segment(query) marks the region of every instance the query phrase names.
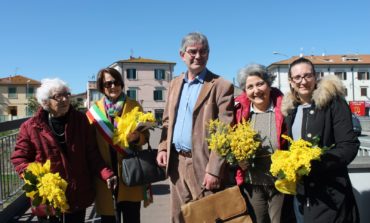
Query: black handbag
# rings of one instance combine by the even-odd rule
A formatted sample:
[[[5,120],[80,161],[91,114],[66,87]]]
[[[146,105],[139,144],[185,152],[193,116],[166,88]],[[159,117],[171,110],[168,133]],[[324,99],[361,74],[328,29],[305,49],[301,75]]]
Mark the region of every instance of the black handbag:
[[[159,181],[165,180],[166,178],[165,170],[157,165],[156,158],[157,154],[157,150],[149,147],[148,149],[135,151],[131,154],[127,155],[122,161],[122,180],[125,185],[130,186],[135,186],[148,184],[153,183]]]

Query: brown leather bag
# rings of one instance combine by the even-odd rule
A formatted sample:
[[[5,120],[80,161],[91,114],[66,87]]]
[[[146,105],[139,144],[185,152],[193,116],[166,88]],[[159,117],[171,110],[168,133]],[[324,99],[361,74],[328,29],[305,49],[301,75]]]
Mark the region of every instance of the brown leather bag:
[[[241,193],[239,186],[234,186],[227,189],[221,191],[214,194],[209,195],[200,199],[195,200],[185,204],[181,207],[181,211],[185,222],[190,223],[219,223],[223,222],[232,223],[253,223],[248,213],[247,208],[246,201]]]

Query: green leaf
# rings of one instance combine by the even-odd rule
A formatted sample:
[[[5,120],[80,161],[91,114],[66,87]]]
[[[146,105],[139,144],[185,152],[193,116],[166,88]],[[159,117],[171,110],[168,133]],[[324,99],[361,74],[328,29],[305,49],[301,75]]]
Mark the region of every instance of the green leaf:
[[[297,170],[297,174],[300,176],[307,175],[309,174],[309,171],[304,167],[302,167]]]
[[[284,172],[285,171],[280,170],[277,175],[277,178],[280,179],[285,179],[286,175]]]
[[[27,170],[24,174],[24,179],[26,179],[30,181],[30,183],[36,185],[38,182],[37,178],[32,172],[28,171]]]
[[[37,207],[38,206],[41,204],[42,200],[42,198],[37,194],[36,194],[32,202],[32,205]]]
[[[36,191],[37,187],[34,185],[26,184],[24,185],[23,185],[22,189],[26,192],[28,193],[32,191]]]

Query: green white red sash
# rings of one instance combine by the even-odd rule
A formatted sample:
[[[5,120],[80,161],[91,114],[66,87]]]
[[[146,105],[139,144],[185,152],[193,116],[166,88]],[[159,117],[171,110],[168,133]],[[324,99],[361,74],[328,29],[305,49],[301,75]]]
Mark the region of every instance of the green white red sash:
[[[101,134],[108,144],[109,144],[118,152],[124,154],[126,154],[123,148],[119,147],[118,145],[114,145],[112,140],[113,136],[114,127],[112,123],[109,121],[104,112],[100,110],[96,102],[86,113],[87,116],[90,121],[91,122],[95,125]]]

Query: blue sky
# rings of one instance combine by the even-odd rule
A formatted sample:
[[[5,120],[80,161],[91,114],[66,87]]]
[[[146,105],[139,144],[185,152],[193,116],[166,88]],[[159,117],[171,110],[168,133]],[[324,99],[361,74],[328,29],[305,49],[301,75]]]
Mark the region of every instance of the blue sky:
[[[187,70],[178,53],[182,37],[191,31],[200,31],[208,37],[211,50],[207,68],[231,81],[239,69],[250,63],[260,63],[266,65],[286,58],[284,56],[271,54],[274,50],[289,56],[304,54],[348,54],[353,53],[370,54],[370,12],[370,2],[366,0],[340,1],[335,0],[287,1],[272,1],[231,0],[227,1],[195,0],[182,1],[176,0],[137,0],[133,1],[123,0],[60,0],[56,1],[44,0],[21,1],[17,0],[2,0],[0,4],[0,77],[19,74],[38,80],[51,77],[58,77],[66,81],[71,87],[73,93],[80,93],[86,90],[86,82],[100,69],[122,59],[128,59],[133,52],[133,56],[175,62],[175,75]]]

